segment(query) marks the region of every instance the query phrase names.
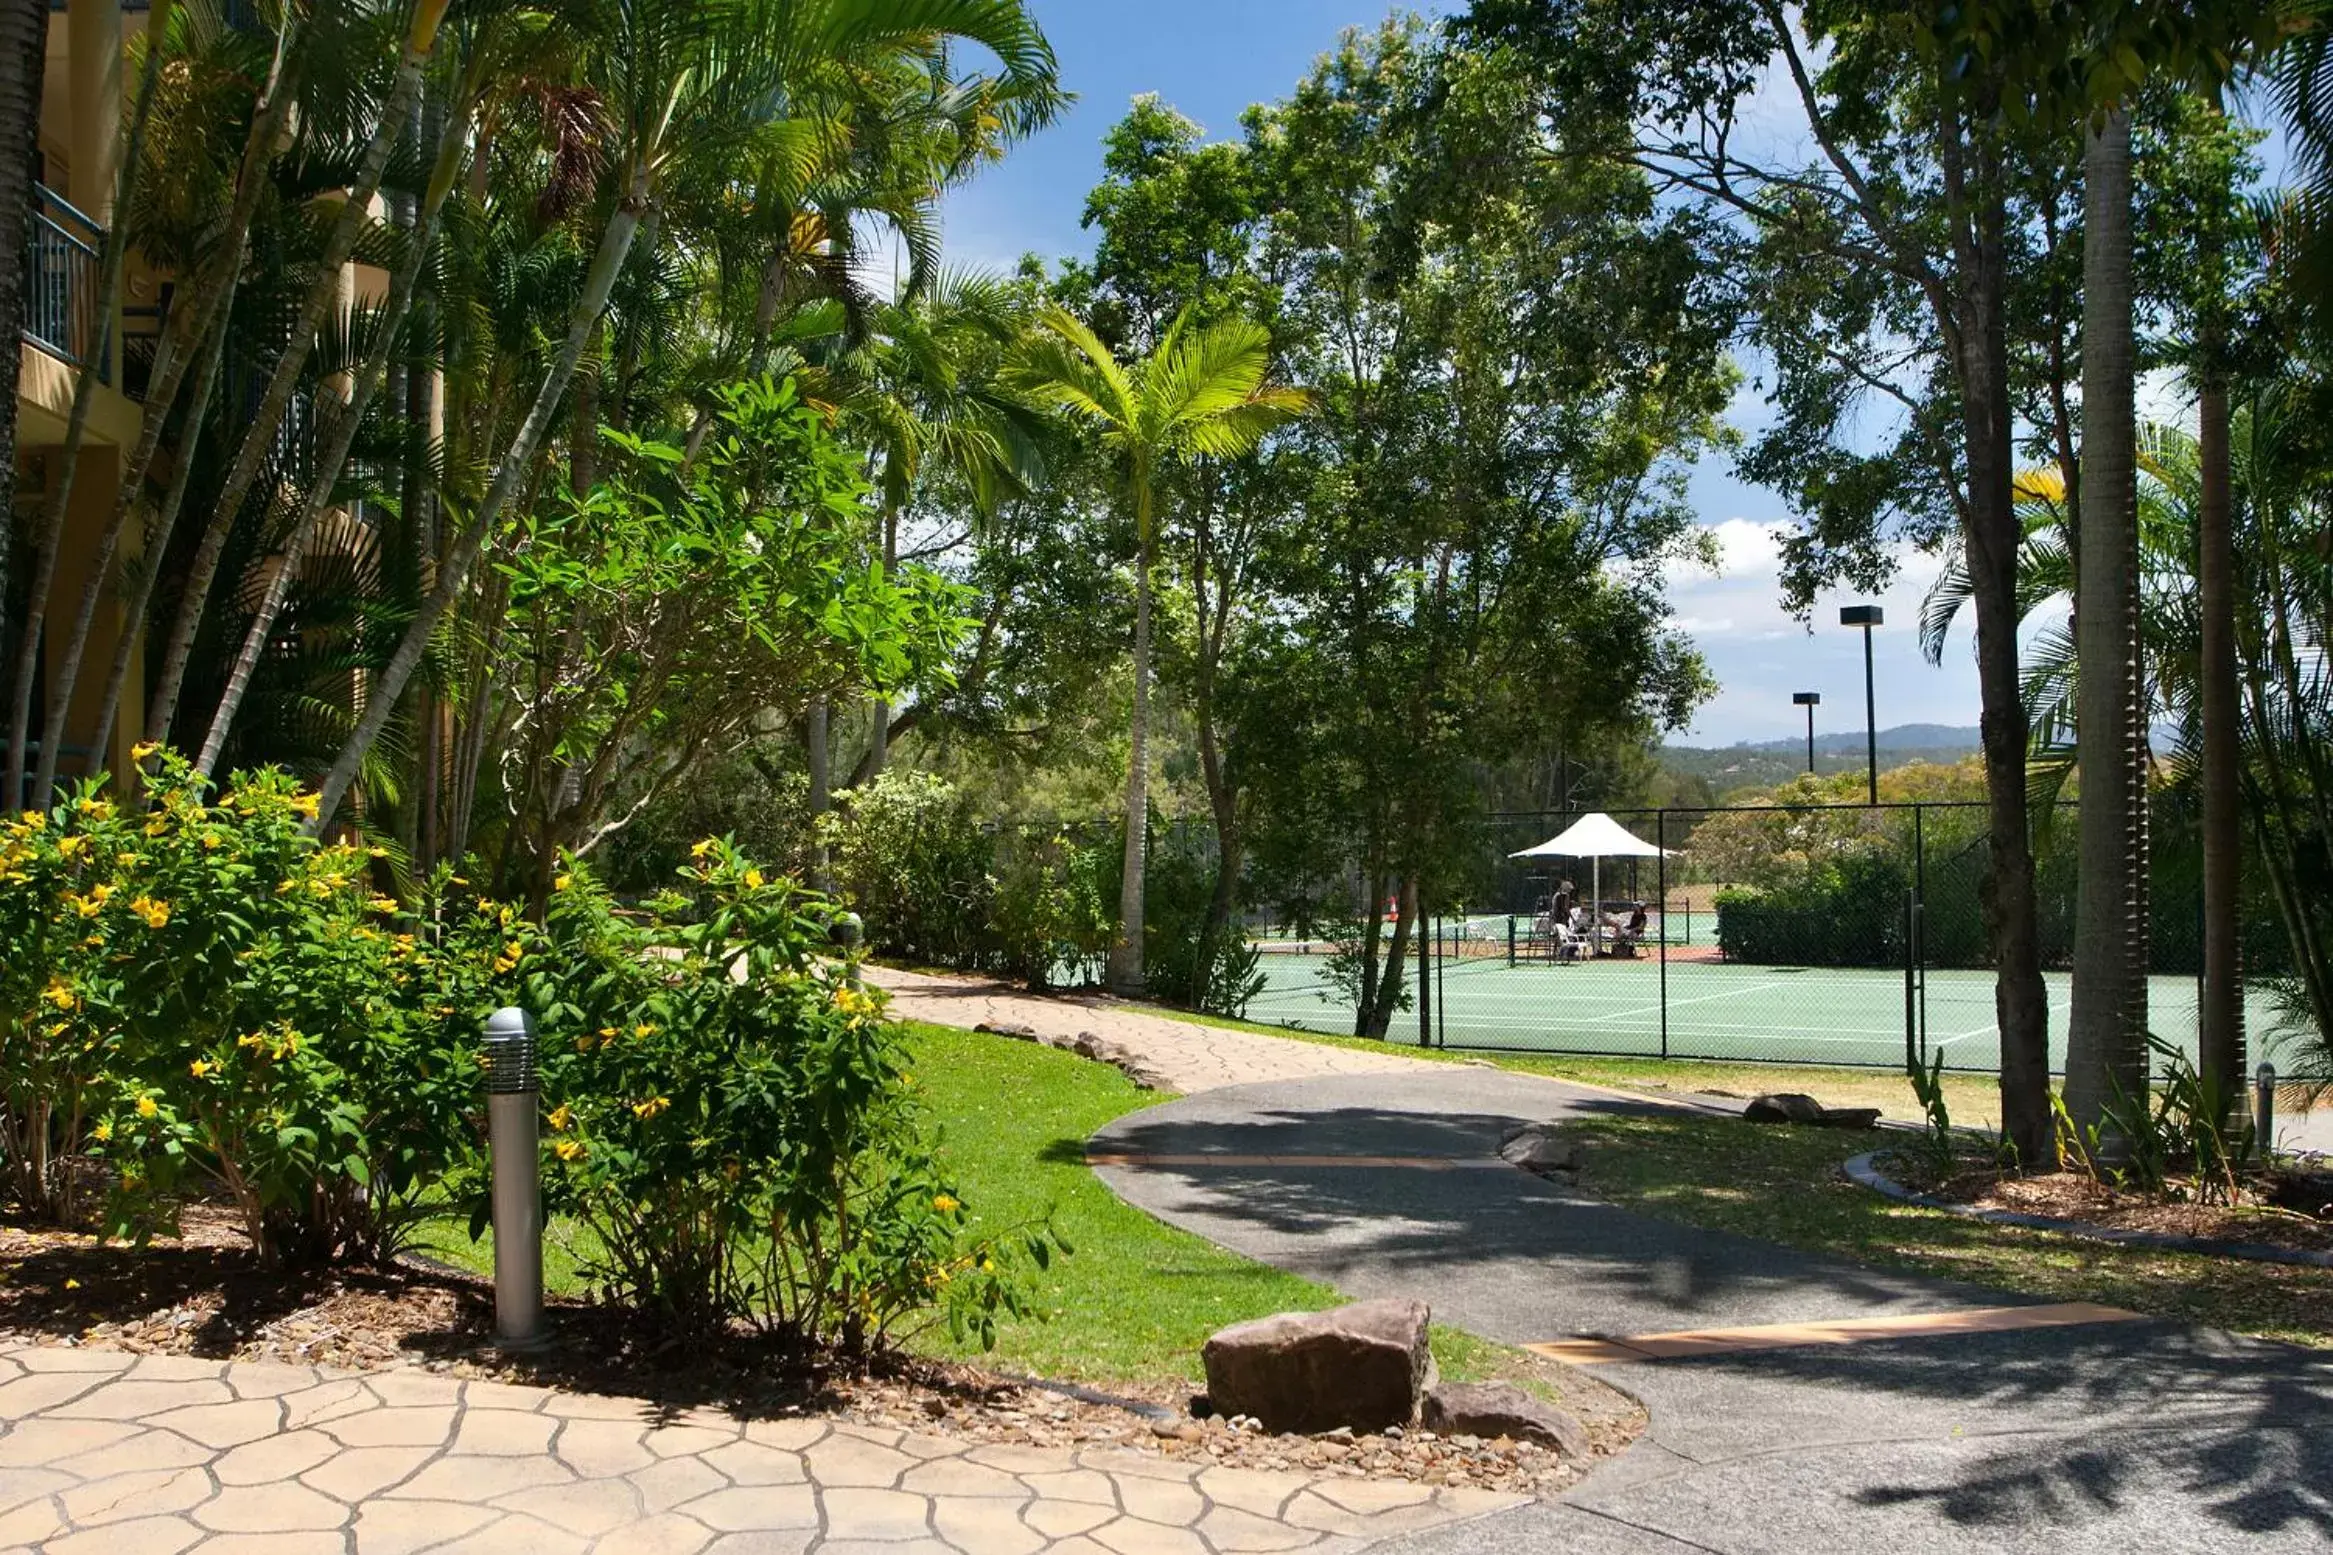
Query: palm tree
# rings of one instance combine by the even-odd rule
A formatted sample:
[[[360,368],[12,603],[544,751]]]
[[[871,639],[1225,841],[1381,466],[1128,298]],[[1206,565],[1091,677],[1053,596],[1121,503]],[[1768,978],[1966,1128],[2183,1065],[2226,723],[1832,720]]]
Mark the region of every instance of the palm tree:
[[[1119,932],[1107,959],[1106,978],[1113,991],[1130,996],[1142,992],[1152,578],[1157,542],[1157,479],[1163,465],[1197,456],[1234,457],[1252,450],[1271,429],[1309,407],[1305,392],[1269,382],[1270,339],[1263,327],[1244,318],[1226,318],[1203,328],[1189,328],[1189,310],[1175,320],[1147,359],[1123,365],[1083,321],[1057,305],[1042,312],[1016,375],[1024,394],[1092,426],[1121,465],[1122,490],[1136,528],[1133,684]]]
[[[2120,1099],[2142,1096],[2148,1084],[2147,1005],[2150,938],[2147,891],[2149,728],[2143,691],[2141,594],[2139,571],[2132,262],[2131,133],[2127,109],[2110,107],[2086,135],[2082,358],[2082,462],[2076,550],[2075,633],[2080,675],[2076,737],[2083,778],[2065,1104],[2077,1128],[2090,1129],[2108,1120]]]
[[[953,39],[979,44],[999,57],[1007,80],[1051,83],[1056,71],[1051,49],[1018,0],[814,0],[810,3],[634,5],[625,0],[584,0],[562,14],[590,42],[578,57],[616,137],[599,187],[606,216],[558,349],[546,365],[526,416],[497,460],[486,492],[438,562],[434,580],[392,656],[367,692],[363,714],[322,779],[317,829],[327,825],[402,702],[405,690],[512,502],[529,481],[581,357],[600,329],[612,292],[644,224],[652,227],[667,187],[707,178],[704,168],[726,166],[773,123],[789,118],[792,92],[809,88],[830,73],[931,53]],[[800,138],[808,148],[817,145],[818,126],[805,124]]]
[[[992,517],[1000,500],[1033,485],[1042,475],[1036,428],[1026,405],[1003,389],[997,377],[1002,351],[1022,335],[1022,311],[1009,287],[988,275],[942,274],[926,293],[908,295],[874,310],[868,343],[838,364],[837,375],[850,384],[839,399],[843,414],[880,457],[878,488],[881,556],[887,572],[899,565],[899,521],[929,473],[952,478],[969,493],[976,518]],[[891,705],[880,697],[873,702],[870,745],[851,782],[869,782],[882,770],[894,732]]]

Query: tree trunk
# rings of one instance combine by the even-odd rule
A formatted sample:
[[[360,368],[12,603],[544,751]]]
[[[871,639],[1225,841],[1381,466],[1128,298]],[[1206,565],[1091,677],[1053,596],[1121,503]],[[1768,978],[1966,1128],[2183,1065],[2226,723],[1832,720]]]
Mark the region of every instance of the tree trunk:
[[[584,287],[572,311],[568,336],[545,376],[529,413],[503,458],[484,500],[449,552],[432,587],[374,685],[369,686],[365,710],[324,777],[311,832],[320,833],[329,824],[426,651],[429,640],[460,590],[542,445],[575,366],[605,310],[614,282],[629,252],[649,200],[647,162],[636,160],[625,195],[611,213]]]
[[[1105,961],[1105,980],[1111,991],[1125,997],[1139,997],[1144,989],[1144,887],[1146,847],[1152,544],[1146,532],[1138,542],[1136,573],[1136,607],[1129,759],[1124,808],[1125,831],[1118,934]]]
[[[1965,547],[1975,622],[1989,837],[1981,900],[1994,966],[2004,1136],[2024,1165],[2046,1169],[2056,1162],[2054,1119],[2050,1105],[2047,991],[2040,965],[2038,913],[2026,777],[2028,732],[2018,648],[2017,568],[2021,537],[2014,496],[2014,439],[2007,360],[2005,210],[1995,153],[1980,143],[1954,315],[1968,484]]]
[[[388,162],[419,95],[422,71],[435,42],[435,18],[442,17],[447,0],[425,0],[406,44],[392,88],[373,131],[355,184],[348,190],[319,261],[319,268],[219,494],[212,520],[188,568],[180,608],[157,682],[148,720],[150,737],[160,738],[174,718],[186,668],[222,552],[244,500],[267,461],[325,319],[339,297],[341,273],[362,234]]]
[[[2201,744],[2202,976],[2199,1003],[2199,1071],[2216,1079],[2240,1112],[2246,1061],[2241,951],[2243,819],[2241,757],[2241,695],[2238,684],[2230,406],[2225,365],[2225,258],[2215,224],[2206,224],[2207,261],[2214,286],[2199,327],[2198,558],[2200,657],[2197,708]]]
[[[0,258],[0,359],[0,469],[9,475],[12,502],[16,475],[17,401],[26,283],[25,257],[29,243],[49,12],[48,0],[0,0],[0,241],[12,245]],[[22,801],[23,735],[16,735],[6,755],[7,786],[0,798],[0,810],[13,811]],[[7,574],[18,550],[11,513],[0,511],[0,611],[8,595]]]
[[[810,849],[811,884],[816,890],[829,890],[827,849],[818,827],[819,819],[831,808],[830,775],[831,752],[828,699],[821,694],[813,699],[806,714],[804,731],[809,790],[808,802],[812,826]]]
[[[2131,153],[2128,115],[2117,111],[2086,137],[2083,368],[2083,477],[2076,570],[2075,626],[2078,670],[2079,870],[2065,1102],[2077,1128],[2099,1126],[2118,1101],[2144,1097],[2149,1068],[2146,1042],[2148,935],[2146,819],[2147,725],[2142,675],[2136,514],[2135,355],[2131,290]]]
[[[318,459],[299,513],[281,549],[278,560],[242,642],[195,765],[200,775],[213,776],[229,733],[307,547],[331,505],[332,496],[372,400],[386,382],[404,324],[426,267],[436,222],[460,172],[463,141],[449,133],[439,147],[425,196],[384,302],[374,348],[358,369],[348,403],[340,410]]]
[[[222,370],[229,331],[215,331],[192,381],[189,402],[171,481],[146,538],[146,561],[123,611],[124,627],[116,642],[94,726],[92,770],[110,743],[131,662],[141,639],[149,603],[184,500],[195,462],[194,457],[218,378]]]
[[[1399,892],[1395,923],[1381,976],[1377,980],[1374,1003],[1365,1013],[1366,1025],[1361,1034],[1379,1040],[1388,1039],[1393,1018],[1398,1011],[1407,971],[1409,949],[1418,916],[1419,893],[1417,881],[1413,878],[1403,882]]]

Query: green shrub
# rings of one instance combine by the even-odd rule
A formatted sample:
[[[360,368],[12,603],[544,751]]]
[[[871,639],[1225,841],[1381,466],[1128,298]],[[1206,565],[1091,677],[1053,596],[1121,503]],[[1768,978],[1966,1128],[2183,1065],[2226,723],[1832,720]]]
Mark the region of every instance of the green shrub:
[[[1105,872],[1101,849],[1079,843],[1063,830],[1048,835],[1020,837],[999,865],[993,904],[993,928],[1003,969],[1036,990],[1051,988],[1096,965],[1108,951],[1114,917],[1099,884]]]
[[[957,1332],[992,1342],[996,1314],[1022,1310],[1014,1269],[1021,1257],[1049,1260],[1055,1242],[1041,1226],[999,1242],[966,1243],[962,1202],[935,1168],[897,1029],[825,954],[832,908],[784,878],[767,878],[727,843],[703,844],[688,894],[661,903],[661,918],[635,927],[616,920],[598,889],[580,878],[555,895],[530,999],[542,1022],[548,1199],[584,1229],[577,1256],[608,1293],[653,1313],[678,1336],[706,1336],[739,1319],[781,1339],[862,1356],[920,1321],[943,1315]]]
[[[995,938],[990,926],[994,902],[993,839],[981,828],[968,803],[952,785],[932,773],[893,770],[838,799],[838,808],[819,818],[819,830],[829,849],[829,870],[837,896],[863,917],[867,947],[881,955],[940,966],[978,967],[994,952]]]
[[[264,1259],[382,1258],[393,1252],[419,1215],[423,1197],[474,1144],[479,1015],[517,964],[500,916],[453,940],[396,931],[397,904],[370,891],[368,849],[319,843],[305,832],[315,801],[278,770],[237,776],[215,804],[177,757],[162,757],[136,853],[117,855],[119,881],[96,921],[110,941],[105,970],[83,984],[89,1006],[106,1010],[105,1070],[95,1090],[104,1102],[89,1143],[120,1172],[108,1229],[138,1238],[174,1227],[178,1203],[200,1186],[213,1183],[238,1208],[254,1250]]]

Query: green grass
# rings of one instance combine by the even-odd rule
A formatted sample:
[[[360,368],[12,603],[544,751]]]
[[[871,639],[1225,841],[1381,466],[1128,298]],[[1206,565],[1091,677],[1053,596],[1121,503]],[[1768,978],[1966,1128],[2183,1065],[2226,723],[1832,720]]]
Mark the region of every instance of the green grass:
[[[917,1080],[941,1129],[940,1153],[980,1227],[999,1229],[1049,1215],[1076,1251],[1037,1278],[1036,1297],[1046,1320],[1003,1323],[988,1363],[1047,1375],[1107,1381],[1197,1376],[1199,1346],[1217,1327],[1274,1311],[1324,1308],[1338,1299],[1327,1288],[1249,1261],[1155,1220],[1118,1199],[1083,1163],[1084,1141],[1102,1125],[1160,1099],[1136,1089],[1118,1070],[1043,1046],[917,1023],[909,1027]]]
[[[1594,1119],[1573,1126],[1588,1147],[1581,1176],[1585,1190],[1643,1213],[1875,1264],[1920,1271],[2059,1301],[2090,1301],[2312,1346],[2333,1347],[2333,1272],[2139,1248],[1969,1220],[1887,1200],[1844,1179],[1837,1170],[1847,1156],[1901,1141],[1886,1135],[1778,1128],[1681,1115],[1676,1117]]]
[[[1086,1138],[1106,1123],[1164,1099],[1136,1089],[1117,1069],[1032,1043],[930,1025],[909,1024],[913,1072],[939,1130],[941,1154],[980,1230],[996,1230],[1049,1217],[1076,1251],[1034,1278],[1032,1317],[1001,1322],[994,1352],[955,1348],[942,1328],[921,1336],[919,1347],[1011,1371],[1100,1383],[1193,1381],[1200,1377],[1199,1348],[1221,1326],[1279,1311],[1321,1309],[1342,1299],[1331,1289],[1249,1260],[1156,1220],[1118,1199],[1082,1161]],[[1432,1345],[1443,1372],[1458,1379],[1508,1378],[1545,1391],[1544,1366],[1524,1354],[1459,1331],[1436,1327]],[[491,1244],[469,1241],[465,1224],[449,1219],[429,1226],[417,1250],[474,1272],[491,1273]],[[582,1293],[570,1224],[554,1223],[545,1244],[546,1287],[556,1295]]]

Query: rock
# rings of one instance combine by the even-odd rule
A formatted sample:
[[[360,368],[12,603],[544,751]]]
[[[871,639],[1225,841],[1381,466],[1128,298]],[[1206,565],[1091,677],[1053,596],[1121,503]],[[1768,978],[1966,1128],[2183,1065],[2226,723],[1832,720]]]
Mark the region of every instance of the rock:
[[[1551,1446],[1574,1458],[1585,1458],[1591,1450],[1586,1433],[1578,1420],[1508,1383],[1440,1383],[1427,1390],[1422,1405],[1421,1422],[1438,1433],[1465,1441],[1469,1438],[1497,1439],[1501,1437]]]
[[[1753,1099],[1744,1110],[1743,1116],[1747,1121],[1767,1123],[1817,1124],[1825,1113],[1822,1105],[1813,1097],[1797,1093],[1763,1094]]]
[[[1820,1126],[1828,1128],[1869,1130],[1876,1127],[1881,1116],[1881,1110],[1877,1108],[1852,1108],[1838,1109],[1824,1108],[1817,1120]]]
[[[1579,1143],[1544,1125],[1531,1125],[1515,1131],[1503,1141],[1499,1152],[1501,1157],[1519,1168],[1539,1174],[1576,1171],[1581,1164]]]
[[[1388,1299],[1361,1302],[1323,1312],[1281,1314],[1225,1328],[1209,1338],[1202,1350],[1210,1400],[1223,1413],[1251,1416],[1272,1432],[1312,1434],[1350,1425],[1357,1432],[1377,1431],[1414,1420],[1422,1391],[1434,1382],[1427,1340],[1429,1309],[1422,1301]]]

